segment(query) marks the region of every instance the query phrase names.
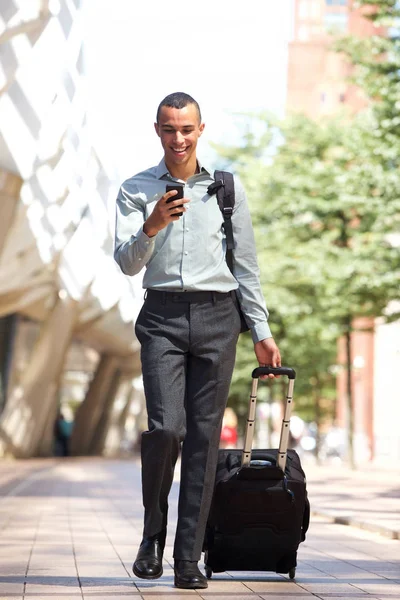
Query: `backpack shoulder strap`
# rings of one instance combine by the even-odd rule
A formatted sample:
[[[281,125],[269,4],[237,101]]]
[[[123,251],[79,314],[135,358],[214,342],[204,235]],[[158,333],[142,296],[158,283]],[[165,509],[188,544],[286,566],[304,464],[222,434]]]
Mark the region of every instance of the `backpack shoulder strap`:
[[[216,170],[214,173],[215,182],[209,186],[208,192],[216,193],[218,204],[224,219],[224,230],[226,238],[226,261],[232,273],[233,271],[233,254],[234,244],[233,231],[231,219],[235,203],[235,196],[234,179],[232,173],[225,171]]]

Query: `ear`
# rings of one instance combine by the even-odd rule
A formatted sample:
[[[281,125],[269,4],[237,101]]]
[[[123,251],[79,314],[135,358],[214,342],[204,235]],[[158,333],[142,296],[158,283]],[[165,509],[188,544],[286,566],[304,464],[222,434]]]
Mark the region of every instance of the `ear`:
[[[201,123],[199,126],[199,134],[200,136],[203,132],[205,127],[205,123]]]
[[[158,122],[157,124],[155,121],[154,126],[155,130],[158,136],[160,137],[160,134]]]

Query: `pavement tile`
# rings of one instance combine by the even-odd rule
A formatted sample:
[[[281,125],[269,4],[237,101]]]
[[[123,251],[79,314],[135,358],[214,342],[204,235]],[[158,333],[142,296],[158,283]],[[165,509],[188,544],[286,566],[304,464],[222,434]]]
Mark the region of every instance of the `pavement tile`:
[[[94,596],[90,591],[89,593],[85,592],[85,595],[82,597],[86,600],[127,600],[130,598],[139,599],[144,597],[138,592],[124,592],[117,594],[110,592],[109,594],[103,593],[99,597],[98,592],[94,592]],[[151,597],[154,600],[154,596]]]
[[[313,598],[315,600],[321,596],[316,597],[315,595],[311,594],[303,595],[305,594],[296,594],[292,596],[282,595],[278,595],[274,594],[270,595],[264,595],[262,594],[258,597],[263,599],[264,600],[309,600]],[[343,597],[340,599],[343,600]]]
[[[169,593],[158,593],[154,594],[154,593],[149,594],[145,593],[141,595],[144,600],[172,600],[177,597],[180,600],[193,600],[194,597],[198,597],[196,593],[190,593],[186,590],[179,590],[175,588]],[[219,595],[217,599],[219,600]],[[197,591],[200,592],[200,590]]]
[[[399,570],[398,568],[388,569],[382,569],[379,567],[375,568],[374,569],[373,574],[391,580],[398,580],[400,573],[399,575]]]
[[[0,574],[0,591],[1,591],[4,585],[7,584],[19,584],[23,585],[25,581],[25,574],[21,573],[15,575],[14,574],[10,574],[4,575]]]
[[[393,582],[383,579],[376,583],[364,583],[362,582],[355,584],[358,588],[366,593],[373,595],[381,596],[387,598],[393,598],[399,600],[400,598],[400,584],[393,583]]]
[[[79,588],[79,580],[75,577],[63,577],[57,576],[41,577],[37,577],[31,578],[28,576],[26,583],[26,589],[43,588],[43,590],[56,587],[64,590]]]
[[[0,592],[4,595],[19,595],[23,593],[24,586],[24,582],[23,581],[13,582],[8,582],[0,579]]]
[[[176,524],[177,485],[173,484],[168,538],[165,552],[164,577],[155,581],[145,581],[130,576],[132,563],[141,539],[142,523],[142,510],[140,490],[140,468],[132,461],[117,461],[97,459],[76,459],[60,463],[48,476],[31,482],[21,496],[8,497],[0,501],[0,522],[5,526],[2,532],[0,550],[0,594],[4,594],[3,585],[12,586],[7,599],[22,599],[24,577],[29,558],[30,564],[25,598],[53,600],[85,599],[102,600],[130,598],[181,600],[198,597],[210,600],[237,600],[255,598],[266,600],[304,600],[308,598],[336,599],[400,600],[400,543],[372,532],[332,523],[326,515],[313,517],[306,544],[300,545],[296,578],[293,582],[276,573],[240,572],[214,574],[207,590],[177,590],[173,584],[173,536]],[[347,491],[346,504],[359,502],[355,486],[335,470],[332,478],[318,479],[323,471],[314,471],[312,486],[317,495],[309,494],[314,509],[319,501],[340,510],[339,495]],[[380,507],[392,510],[400,494],[378,498],[378,484],[374,481],[374,502],[362,506],[374,520],[378,519]],[[369,488],[362,477],[358,477],[365,500]],[[83,585],[80,589],[76,575],[76,567]],[[385,479],[381,476],[378,483],[385,487]],[[0,460],[0,487],[3,464]],[[29,479],[28,467],[23,474]]]
[[[209,593],[216,593],[219,597],[222,592],[227,593],[244,594],[249,593],[249,587],[243,583],[239,580],[225,579],[216,579],[212,578],[212,579],[208,581],[208,589]]]
[[[76,556],[76,561],[79,567],[84,568],[98,567],[99,568],[107,568],[107,566],[113,564],[115,558],[115,554],[111,560],[107,558],[90,555],[85,556],[81,557]]]
[[[49,579],[59,578],[61,582],[68,581],[73,579],[77,579],[75,566],[73,565],[66,567],[58,567],[55,565],[49,568],[37,569],[33,569],[29,568],[27,576],[27,579],[32,582],[45,582]]]
[[[120,585],[118,581],[124,580],[128,574],[125,570],[121,568],[120,570],[110,571],[106,570],[100,571],[99,569],[95,570],[87,571],[82,571],[78,569],[79,576],[83,586],[88,587],[95,585],[99,584],[94,582],[105,581],[111,582],[109,584],[110,586],[112,581],[116,585]],[[104,574],[104,577],[101,576]]]
[[[258,581],[245,581],[247,587],[254,592],[260,595],[264,593],[280,595],[287,594],[290,598],[293,594],[295,596],[299,594],[310,595],[306,590],[296,584],[295,581],[288,581],[282,578],[283,579],[279,581],[271,579],[272,580]]]
[[[93,592],[102,593],[129,592],[135,589],[135,583],[132,579],[128,578],[119,581],[114,578],[98,578],[100,579],[84,580],[81,579],[81,582],[83,593]]]
[[[360,596],[363,596],[362,590],[358,588],[354,587],[350,584],[345,583],[341,583],[336,580],[332,580],[331,582],[327,583],[314,582],[302,583],[301,586],[306,590],[316,595],[330,594],[344,597],[349,598],[353,597],[356,593]],[[363,595],[366,596],[367,592]]]
[[[151,595],[153,597],[160,594],[168,594],[174,593],[178,594],[178,590],[174,586],[174,579],[172,575],[169,577],[163,577],[156,582],[152,581],[148,581],[137,579],[133,580],[136,586],[140,593],[145,594]],[[184,592],[187,594],[191,593],[192,595],[196,595],[196,590],[182,590],[182,594]]]
[[[3,577],[15,576],[16,577],[24,577],[26,572],[27,567],[27,563],[19,565],[17,564],[11,564],[7,562],[0,561],[0,583]]]
[[[351,580],[359,578],[368,579],[376,579],[376,574],[370,573],[364,569],[355,567],[355,566],[344,563],[340,563],[337,561],[326,561],[322,560],[313,562],[305,561],[311,566],[312,566],[326,574],[340,580],[342,579]],[[301,573],[300,569],[297,573]]]
[[[79,586],[73,588],[61,586],[54,585],[40,586],[31,586],[27,583],[24,596],[45,596],[53,598],[53,599],[64,598],[64,596],[73,596],[76,598],[81,598],[82,595]]]
[[[282,593],[283,594],[275,593],[269,593],[267,594],[261,593],[258,597],[264,600],[307,600],[314,599],[318,598],[313,594],[302,591],[299,592],[293,592],[292,594]],[[255,597],[253,594],[253,598]]]
[[[199,590],[201,597],[205,600],[245,600],[251,600],[255,598],[260,598],[251,593],[245,594],[239,593],[227,594],[223,593],[219,593],[215,596],[213,592],[207,592],[207,590]]]

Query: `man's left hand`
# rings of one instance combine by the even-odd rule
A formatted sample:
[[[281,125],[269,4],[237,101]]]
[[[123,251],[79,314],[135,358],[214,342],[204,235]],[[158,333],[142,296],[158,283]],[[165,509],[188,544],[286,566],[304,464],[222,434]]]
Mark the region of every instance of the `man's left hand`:
[[[254,344],[254,350],[258,361],[260,366],[268,366],[277,367],[281,366],[281,358],[279,350],[273,338],[267,338]],[[271,374],[270,375],[266,375],[259,377],[262,379],[271,379],[275,378],[275,375]]]

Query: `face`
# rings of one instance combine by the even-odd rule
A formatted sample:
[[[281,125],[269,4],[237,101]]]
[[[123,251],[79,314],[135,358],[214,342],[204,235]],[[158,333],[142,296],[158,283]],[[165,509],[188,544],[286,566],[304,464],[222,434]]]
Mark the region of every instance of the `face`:
[[[163,106],[160,111],[159,122],[154,124],[157,133],[160,138],[165,154],[165,161],[167,165],[184,166],[192,161],[196,162],[196,150],[197,142],[204,129],[204,123],[200,123],[198,112],[194,104],[188,104],[185,108],[179,109]]]

